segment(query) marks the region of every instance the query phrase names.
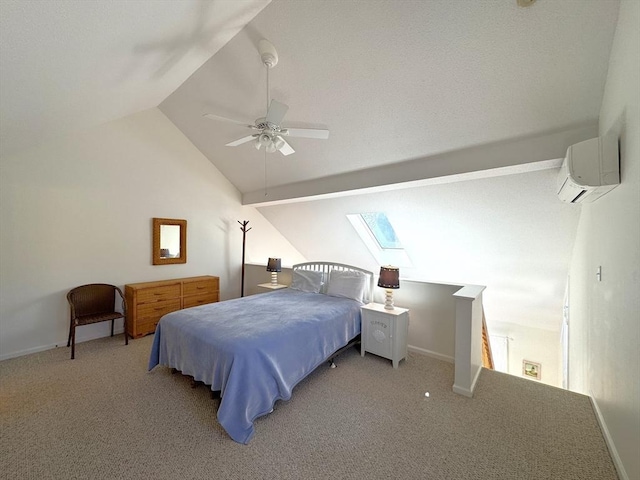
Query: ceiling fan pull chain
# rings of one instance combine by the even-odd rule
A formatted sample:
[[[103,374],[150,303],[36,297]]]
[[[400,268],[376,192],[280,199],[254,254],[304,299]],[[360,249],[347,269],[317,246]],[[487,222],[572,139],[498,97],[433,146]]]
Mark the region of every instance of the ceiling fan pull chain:
[[[264,196],[266,197],[268,196],[267,185],[267,153],[265,148],[264,157],[264,186],[265,184],[264,191]]]

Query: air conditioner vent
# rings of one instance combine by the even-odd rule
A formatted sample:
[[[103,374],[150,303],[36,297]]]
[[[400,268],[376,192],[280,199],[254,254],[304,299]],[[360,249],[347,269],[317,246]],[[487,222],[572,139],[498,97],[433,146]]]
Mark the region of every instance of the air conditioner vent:
[[[620,183],[619,170],[619,153],[617,136],[609,136],[599,137],[578,143],[569,147],[558,176],[558,195],[561,200],[568,203],[575,203],[592,202],[614,188]]]

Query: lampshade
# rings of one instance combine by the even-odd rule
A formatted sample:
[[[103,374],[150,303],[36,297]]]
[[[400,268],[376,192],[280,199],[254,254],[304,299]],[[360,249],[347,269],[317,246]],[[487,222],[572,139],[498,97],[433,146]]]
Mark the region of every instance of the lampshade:
[[[257,140],[262,146],[266,146],[272,143],[272,141],[271,136],[265,133],[261,133],[257,139]]]
[[[274,141],[274,143],[275,149],[279,151],[280,150],[284,147],[285,143],[283,139],[279,137],[276,137]]]
[[[276,151],[278,151],[285,146],[285,141],[280,137],[275,135],[271,135],[267,133],[263,133],[256,137],[255,144],[255,148],[259,150],[263,145],[268,153],[273,153]]]
[[[399,268],[392,266],[382,266],[380,269],[380,273],[379,277],[378,286],[387,289],[400,289],[399,276]]]
[[[279,258],[269,258],[268,261],[267,265],[266,270],[270,272],[281,272],[281,259]]]

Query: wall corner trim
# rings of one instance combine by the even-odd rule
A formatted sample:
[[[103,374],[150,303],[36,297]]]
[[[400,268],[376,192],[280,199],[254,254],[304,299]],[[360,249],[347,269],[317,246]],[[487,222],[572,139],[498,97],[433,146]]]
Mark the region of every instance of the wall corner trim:
[[[482,293],[486,287],[479,285],[466,285],[453,294],[456,303],[455,312],[455,367],[453,391],[468,397],[472,397],[482,366]]]

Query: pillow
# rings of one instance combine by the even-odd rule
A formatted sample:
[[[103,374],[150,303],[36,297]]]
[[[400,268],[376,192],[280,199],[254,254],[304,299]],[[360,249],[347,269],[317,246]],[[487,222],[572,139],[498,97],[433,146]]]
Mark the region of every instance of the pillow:
[[[292,276],[292,282],[289,288],[311,293],[319,293],[322,286],[322,278],[323,276],[321,272],[306,270],[294,270]]]
[[[361,272],[353,271],[345,271],[331,270],[326,294],[332,296],[350,298],[363,303],[369,287],[369,275]]]

